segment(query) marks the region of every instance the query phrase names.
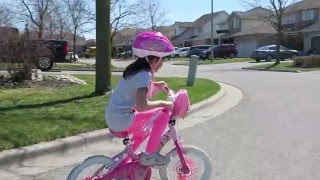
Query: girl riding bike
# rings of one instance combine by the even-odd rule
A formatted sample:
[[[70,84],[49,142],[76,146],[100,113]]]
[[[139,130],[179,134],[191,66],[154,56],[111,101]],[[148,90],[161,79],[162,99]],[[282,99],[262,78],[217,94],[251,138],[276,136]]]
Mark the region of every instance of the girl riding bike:
[[[133,53],[138,56],[137,60],[128,66],[126,68],[115,90],[110,99],[105,111],[105,119],[111,133],[118,137],[125,137],[129,134],[133,134],[138,130],[145,126],[152,118],[157,111],[159,114],[153,126],[146,149],[147,154],[151,162],[155,158],[160,159],[160,163],[169,161],[156,152],[161,138],[158,134],[162,134],[165,130],[167,123],[161,122],[161,120],[168,120],[170,115],[169,111],[166,111],[162,108],[171,108],[173,104],[171,101],[150,101],[149,98],[156,93],[156,91],[163,88],[166,84],[164,81],[154,82],[154,73],[158,71],[162,66],[163,62],[163,57],[170,55],[174,50],[174,48],[170,41],[164,35],[159,32],[144,32],[137,36],[132,46]],[[135,142],[136,146],[140,144],[140,142]]]
[[[159,174],[161,179],[166,180],[173,180],[177,179],[182,180],[209,180],[211,175],[212,166],[209,158],[207,154],[199,148],[190,146],[182,146],[182,141],[178,136],[175,128],[176,122],[176,118],[184,118],[189,110],[190,106],[189,98],[186,90],[182,89],[175,93],[166,86],[164,82],[154,82],[154,78],[153,74],[161,68],[162,64],[162,57],[169,55],[174,49],[172,45],[168,39],[160,33],[150,32],[146,32],[138,35],[133,45],[133,53],[138,56],[137,60],[126,68],[121,79],[106,108],[105,118],[111,133],[120,138],[124,138],[123,142],[125,149],[111,157],[107,157],[102,155],[95,155],[87,158],[81,163],[72,169],[68,176],[68,180],[112,180],[116,179],[141,180],[151,180],[151,168],[159,168]],[[167,92],[169,101],[150,101],[149,98],[162,88]],[[174,148],[164,156],[159,153],[170,140],[173,140]],[[141,143],[146,141],[148,140],[147,146],[145,150],[140,151]]]

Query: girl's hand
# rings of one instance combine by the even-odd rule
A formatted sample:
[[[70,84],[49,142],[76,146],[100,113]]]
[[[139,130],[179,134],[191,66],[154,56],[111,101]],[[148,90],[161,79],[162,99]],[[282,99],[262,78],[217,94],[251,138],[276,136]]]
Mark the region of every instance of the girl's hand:
[[[162,81],[157,81],[159,82],[154,82],[154,85],[157,86],[162,89],[164,85],[165,86],[168,84],[166,82]]]
[[[172,101],[162,101],[162,105],[163,107],[167,107],[172,110],[173,109],[173,105],[174,105]]]

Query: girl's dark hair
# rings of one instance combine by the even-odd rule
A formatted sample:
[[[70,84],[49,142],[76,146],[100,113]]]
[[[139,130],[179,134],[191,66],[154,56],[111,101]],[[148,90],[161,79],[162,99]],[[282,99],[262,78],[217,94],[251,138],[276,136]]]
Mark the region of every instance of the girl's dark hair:
[[[138,58],[138,59],[126,67],[126,68],[123,73],[123,78],[126,79],[130,78],[132,76],[141,71],[151,71],[151,67],[149,63],[146,58]],[[152,59],[152,57],[148,57],[148,59]]]

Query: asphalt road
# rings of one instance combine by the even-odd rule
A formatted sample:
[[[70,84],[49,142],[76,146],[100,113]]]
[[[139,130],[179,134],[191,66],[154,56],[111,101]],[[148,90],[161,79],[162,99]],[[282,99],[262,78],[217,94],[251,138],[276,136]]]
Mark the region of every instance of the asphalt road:
[[[186,144],[193,144],[203,149],[209,154],[213,164],[213,179],[227,180],[320,180],[320,120],[319,116],[320,100],[320,73],[290,73],[241,70],[241,67],[255,65],[250,63],[233,63],[232,64],[206,65],[198,66],[197,77],[204,77],[234,85],[242,90],[244,97],[240,104],[218,117],[184,130],[180,132]],[[188,66],[173,66],[168,61],[160,71],[158,75],[167,76],[187,76]],[[63,167],[36,177],[40,179],[46,179],[46,177],[54,177],[59,180],[72,167]]]

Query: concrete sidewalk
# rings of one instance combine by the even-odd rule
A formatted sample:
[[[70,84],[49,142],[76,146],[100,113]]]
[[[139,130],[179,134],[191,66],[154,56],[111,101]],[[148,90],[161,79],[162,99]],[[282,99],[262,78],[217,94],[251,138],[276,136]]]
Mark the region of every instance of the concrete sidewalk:
[[[106,128],[98,131],[91,132],[49,142],[42,143],[26,147],[0,152],[0,179],[47,179],[47,177],[41,178],[41,174],[45,174],[56,169],[63,167],[64,171],[61,176],[57,177],[54,174],[51,179],[65,179],[68,173],[74,165],[80,162],[89,156],[103,153],[105,155],[110,156],[123,149],[121,139],[111,136]],[[242,92],[238,89],[232,86],[226,84],[220,83],[222,89],[216,95],[206,100],[192,106],[188,116],[185,120],[179,121],[179,129],[182,130],[211,119],[225,112],[239,103],[243,96]]]

